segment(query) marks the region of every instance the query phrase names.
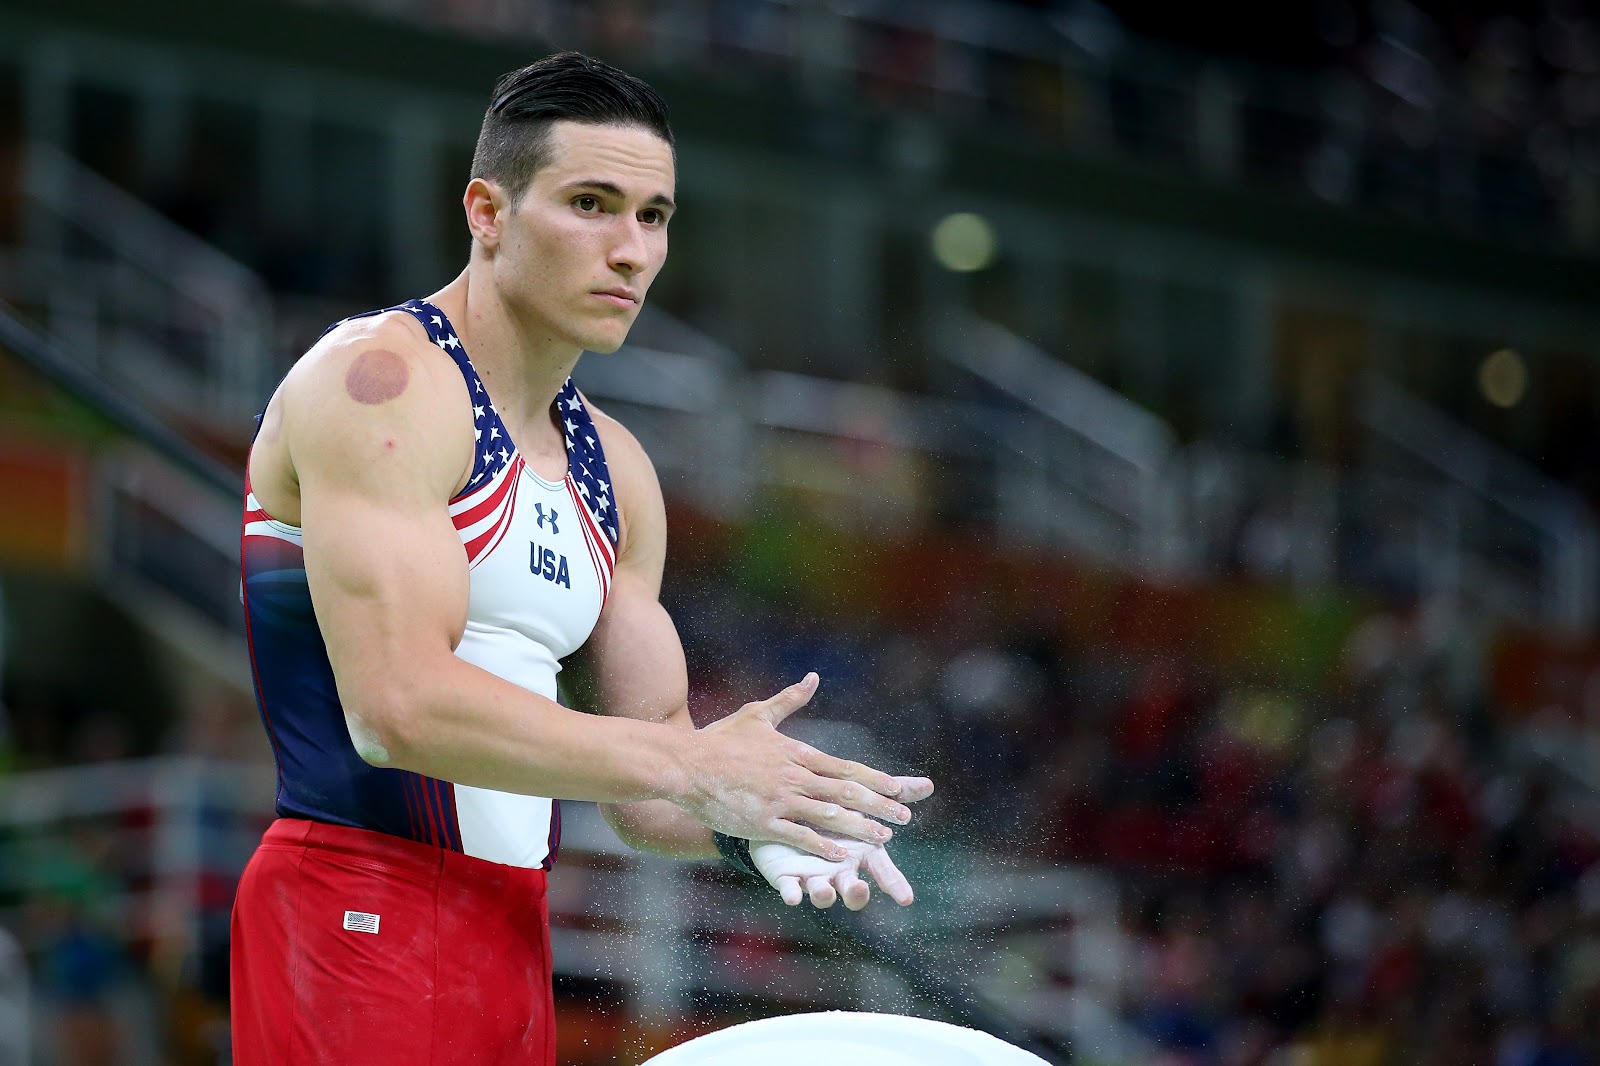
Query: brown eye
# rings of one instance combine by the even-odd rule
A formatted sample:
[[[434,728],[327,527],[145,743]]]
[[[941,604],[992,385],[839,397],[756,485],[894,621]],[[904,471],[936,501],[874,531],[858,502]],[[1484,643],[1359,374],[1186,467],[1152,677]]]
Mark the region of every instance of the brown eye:
[[[574,204],[581,210],[586,212],[591,211],[598,210],[599,206],[599,202],[597,198],[591,195],[585,195],[575,199]]]
[[[646,224],[653,225],[661,224],[665,222],[665,216],[660,210],[654,209],[649,209],[642,213],[641,218]]]

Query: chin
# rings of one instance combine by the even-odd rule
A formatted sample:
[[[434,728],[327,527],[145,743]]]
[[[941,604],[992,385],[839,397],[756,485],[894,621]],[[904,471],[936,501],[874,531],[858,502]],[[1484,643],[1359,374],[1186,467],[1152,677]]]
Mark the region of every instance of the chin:
[[[583,350],[598,354],[609,354],[618,350],[625,342],[632,323],[630,322],[620,329],[616,328],[601,330],[595,330],[583,338]]]

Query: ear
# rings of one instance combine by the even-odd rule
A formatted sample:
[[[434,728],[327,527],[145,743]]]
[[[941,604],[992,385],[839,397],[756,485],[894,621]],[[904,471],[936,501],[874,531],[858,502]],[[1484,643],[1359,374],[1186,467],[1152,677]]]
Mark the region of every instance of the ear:
[[[469,229],[475,241],[492,251],[497,247],[500,235],[499,221],[508,204],[508,199],[498,184],[481,178],[473,178],[466,187],[463,197],[463,205]]]

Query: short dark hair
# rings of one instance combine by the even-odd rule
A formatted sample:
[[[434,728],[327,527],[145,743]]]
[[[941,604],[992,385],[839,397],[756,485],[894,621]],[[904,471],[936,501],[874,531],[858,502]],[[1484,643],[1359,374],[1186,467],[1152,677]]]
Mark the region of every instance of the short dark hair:
[[[671,146],[675,144],[665,102],[652,87],[640,79],[582,53],[569,51],[553,54],[501,77],[496,83],[481,128],[473,160],[471,176],[497,182],[515,201],[525,190],[536,172],[549,162],[550,128],[555,121],[565,120],[597,125],[637,126],[655,134]]]

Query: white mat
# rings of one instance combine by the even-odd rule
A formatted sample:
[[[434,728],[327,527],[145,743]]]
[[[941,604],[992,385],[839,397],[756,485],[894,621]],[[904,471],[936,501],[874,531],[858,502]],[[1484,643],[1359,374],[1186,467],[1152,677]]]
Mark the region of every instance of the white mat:
[[[751,1021],[694,1039],[650,1059],[643,1066],[833,1066],[861,1060],[876,1066],[1048,1066],[1045,1060],[987,1034],[971,1029],[932,1020],[885,1014],[857,1012],[819,1012]]]

